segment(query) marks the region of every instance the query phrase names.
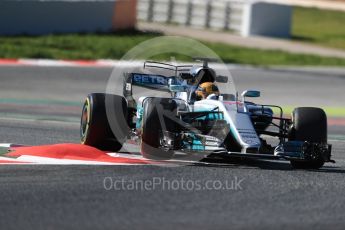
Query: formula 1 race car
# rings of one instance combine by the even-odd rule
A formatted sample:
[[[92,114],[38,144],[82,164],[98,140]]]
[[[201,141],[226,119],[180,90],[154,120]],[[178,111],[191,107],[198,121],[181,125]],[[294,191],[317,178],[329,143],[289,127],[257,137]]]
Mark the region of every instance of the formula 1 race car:
[[[215,156],[220,157],[229,156],[252,157],[289,160],[294,168],[306,168],[317,169],[323,166],[325,162],[334,162],[331,158],[331,146],[327,142],[327,118],[325,113],[321,108],[305,107],[296,108],[292,113],[292,118],[284,118],[282,107],[270,105],[261,105],[245,100],[249,98],[260,97],[260,91],[254,90],[246,90],[240,96],[235,92],[229,92],[226,86],[232,84],[227,76],[219,75],[214,68],[209,67],[208,59],[204,59],[202,64],[188,65],[175,65],[167,63],[151,62],[145,62],[143,70],[150,69],[149,73],[141,72],[124,73],[122,95],[95,93],[88,95],[82,111],[81,124],[81,140],[83,144],[93,146],[103,150],[119,151],[127,140],[133,140],[140,145],[141,153],[146,159],[161,160],[190,156],[194,159],[202,159]],[[168,93],[169,96],[141,96],[137,99],[133,93],[133,87],[140,87],[144,93],[150,90]],[[151,74],[155,70],[164,70],[169,74]]]

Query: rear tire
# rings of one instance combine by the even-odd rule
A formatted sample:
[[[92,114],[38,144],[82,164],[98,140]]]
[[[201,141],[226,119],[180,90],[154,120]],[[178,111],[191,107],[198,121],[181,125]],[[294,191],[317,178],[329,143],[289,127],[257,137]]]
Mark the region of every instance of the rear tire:
[[[325,113],[322,109],[318,108],[308,107],[301,107],[294,110],[292,114],[292,119],[293,123],[289,135],[289,140],[294,141],[306,141],[312,143],[320,143],[327,144],[327,117]],[[303,169],[318,169],[322,167],[325,162],[323,158],[306,161],[300,161],[290,160],[291,164],[294,168]]]
[[[174,154],[174,150],[169,150],[167,151],[161,148],[161,139],[163,135],[162,131],[163,129],[162,125],[165,125],[166,131],[174,131],[174,125],[172,121],[162,114],[159,113],[164,111],[164,113],[172,116],[176,115],[176,111],[177,107],[176,102],[171,99],[167,98],[147,98],[144,103],[144,111],[142,123],[142,133],[141,152],[142,156],[148,159],[159,160],[167,160],[172,158]]]
[[[119,151],[126,139],[129,129],[127,123],[127,102],[122,96],[100,93],[94,93],[89,95],[88,95],[84,104],[82,113],[80,133],[81,137],[81,143],[87,145],[92,146],[105,151]],[[116,132],[115,136],[113,132],[107,115],[106,104],[117,109],[116,113],[111,114],[111,123]],[[122,111],[118,109],[122,107]]]

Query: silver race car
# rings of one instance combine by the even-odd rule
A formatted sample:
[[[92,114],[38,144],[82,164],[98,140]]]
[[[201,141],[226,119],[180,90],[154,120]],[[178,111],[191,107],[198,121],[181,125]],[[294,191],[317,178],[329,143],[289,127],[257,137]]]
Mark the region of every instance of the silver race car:
[[[227,76],[218,74],[214,68],[210,68],[207,58],[202,64],[188,65],[173,65],[168,63],[150,62],[145,62],[143,70],[151,70],[147,71],[125,73],[123,77],[123,87],[121,95],[94,93],[88,95],[83,108],[81,120],[81,140],[83,144],[110,151],[118,151],[122,148],[124,143],[130,140],[140,145],[141,153],[145,158],[159,160],[183,157],[198,160],[215,157],[252,157],[289,160],[294,168],[308,168],[317,169],[323,166],[325,162],[334,162],[331,158],[331,146],[327,142],[327,118],[325,113],[321,108],[303,107],[294,109],[291,118],[284,118],[282,108],[275,105],[261,105],[246,100],[250,98],[260,97],[260,91],[254,90],[247,90],[239,95],[229,87],[232,83]],[[149,96],[140,95],[137,99],[133,93],[133,87],[141,87],[145,92],[154,91],[168,93],[168,96]],[[169,74],[161,74],[163,69]]]

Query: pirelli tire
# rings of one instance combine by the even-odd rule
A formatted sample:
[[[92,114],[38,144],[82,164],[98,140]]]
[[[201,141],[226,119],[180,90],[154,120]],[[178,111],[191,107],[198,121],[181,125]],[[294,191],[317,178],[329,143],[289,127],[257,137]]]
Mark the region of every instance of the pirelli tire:
[[[292,114],[292,121],[293,123],[289,135],[289,140],[302,141],[306,141],[310,143],[318,143],[327,144],[327,117],[325,113],[322,109],[318,108],[310,107],[301,107],[295,109]],[[318,169],[322,167],[325,163],[324,159],[320,158],[314,160],[304,161],[300,161],[290,160],[291,164],[294,168],[303,169]]]
[[[81,139],[81,143],[87,145],[106,151],[119,151],[126,140],[129,130],[127,123],[127,103],[124,97],[109,94],[99,93],[93,93],[88,95],[85,101],[82,112],[80,131]],[[106,106],[109,106],[110,116],[107,116],[107,111]],[[117,132],[114,134],[113,130]]]
[[[148,159],[157,160],[167,160],[172,158],[174,154],[174,150],[167,150],[162,148],[161,144],[161,140],[163,136],[163,127],[168,131],[174,131],[174,124],[172,120],[167,117],[176,115],[177,106],[175,101],[171,99],[167,98],[148,98],[144,100],[143,111],[142,127],[141,146],[141,152],[142,156]]]

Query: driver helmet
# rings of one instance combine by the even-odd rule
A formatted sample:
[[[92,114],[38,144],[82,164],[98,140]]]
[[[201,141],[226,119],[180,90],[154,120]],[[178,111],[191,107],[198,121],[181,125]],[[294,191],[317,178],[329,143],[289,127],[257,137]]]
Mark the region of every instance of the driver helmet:
[[[214,94],[217,96],[219,96],[219,90],[215,83],[209,82],[205,82],[201,84],[196,91],[197,98],[200,100],[202,99],[206,99],[209,95]]]

